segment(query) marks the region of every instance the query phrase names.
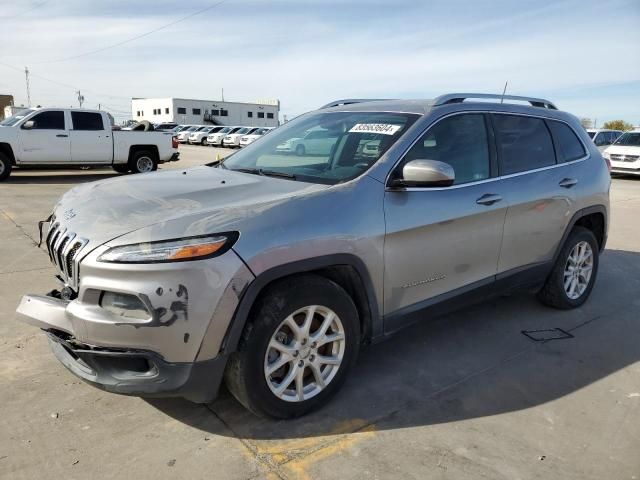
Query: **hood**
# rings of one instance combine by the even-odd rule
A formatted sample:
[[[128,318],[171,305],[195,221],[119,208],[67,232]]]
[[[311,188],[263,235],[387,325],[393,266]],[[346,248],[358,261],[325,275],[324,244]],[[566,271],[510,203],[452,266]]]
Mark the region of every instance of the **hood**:
[[[187,217],[212,216],[219,219],[242,216],[249,210],[259,210],[267,204],[283,201],[297,195],[304,195],[328,188],[327,186],[249,174],[204,166],[183,170],[171,170],[162,172],[124,176],[81,185],[64,194],[55,208],[55,216],[66,228],[87,239],[95,247],[122,235],[147,226],[162,223],[168,239],[183,236],[187,232],[171,230],[171,221]]]
[[[631,146],[615,145],[615,144],[608,147],[605,152],[610,154],[631,155],[640,155],[640,146]]]

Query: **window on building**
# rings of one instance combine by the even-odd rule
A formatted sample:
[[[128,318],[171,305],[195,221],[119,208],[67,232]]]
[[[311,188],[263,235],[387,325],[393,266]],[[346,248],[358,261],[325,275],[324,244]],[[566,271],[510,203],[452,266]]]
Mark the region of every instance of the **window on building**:
[[[177,109],[177,113],[180,114],[186,114],[186,108],[182,107],[178,107]]]
[[[220,116],[220,110],[218,109],[212,109],[211,114],[211,115],[216,116]]]
[[[249,111],[248,113],[247,111],[247,116],[250,118],[254,117],[253,116],[253,112]]]
[[[224,109],[221,109],[220,112],[220,116],[228,116],[228,111]]]
[[[404,161],[419,159],[439,160],[452,166],[455,174],[455,184],[461,184],[490,178],[490,161],[488,137],[483,114],[463,114],[452,116],[444,119],[435,124],[406,154]],[[380,147],[376,146],[376,150]]]
[[[103,120],[101,114],[97,113],[87,112],[76,112],[72,111],[71,114],[72,122],[73,126],[73,130],[96,131],[100,130],[104,130]]]
[[[140,115],[140,111],[137,111],[136,114],[137,118],[138,117],[142,116]]]
[[[264,112],[258,112],[258,118],[264,118]]]
[[[34,122],[33,129],[52,130],[64,130],[65,126],[64,111],[46,111],[40,113],[30,119]]]
[[[201,113],[201,109],[199,108],[193,108],[192,110],[192,114],[195,115],[200,115]]]
[[[169,108],[165,108],[165,114],[169,114]]]
[[[268,119],[272,119],[274,118],[274,114],[272,113],[267,113],[267,117]]]
[[[493,118],[497,136],[497,145],[499,156],[502,166],[502,174],[506,175],[549,166],[556,163],[554,149],[550,133],[542,119],[515,115],[494,114]]]
[[[578,159],[586,155],[584,147],[572,129],[567,125],[563,123],[549,120],[548,125],[555,140],[558,151],[557,153],[559,161],[566,162]]]

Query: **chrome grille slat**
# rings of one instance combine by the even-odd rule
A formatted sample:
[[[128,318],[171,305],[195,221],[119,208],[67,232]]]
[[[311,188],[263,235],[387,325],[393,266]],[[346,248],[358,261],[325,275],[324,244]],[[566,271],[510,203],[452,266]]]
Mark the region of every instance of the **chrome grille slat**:
[[[69,231],[58,222],[52,221],[45,240],[51,262],[55,265],[62,279],[76,291],[79,284],[79,261],[81,252],[88,242],[88,240],[78,237],[74,232]]]

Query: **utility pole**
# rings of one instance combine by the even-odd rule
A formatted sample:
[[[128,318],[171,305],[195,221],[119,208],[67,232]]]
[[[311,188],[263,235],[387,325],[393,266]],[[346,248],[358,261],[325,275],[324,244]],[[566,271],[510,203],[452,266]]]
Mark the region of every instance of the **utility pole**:
[[[25,67],[26,90],[27,98],[27,106],[30,107],[31,105],[30,90],[29,73],[30,73],[27,67]]]
[[[221,91],[221,101],[224,101],[224,88],[222,88]]]
[[[78,100],[80,108],[82,108],[83,103],[85,99],[83,95],[82,95],[80,90],[79,89],[76,93],[78,94]]]

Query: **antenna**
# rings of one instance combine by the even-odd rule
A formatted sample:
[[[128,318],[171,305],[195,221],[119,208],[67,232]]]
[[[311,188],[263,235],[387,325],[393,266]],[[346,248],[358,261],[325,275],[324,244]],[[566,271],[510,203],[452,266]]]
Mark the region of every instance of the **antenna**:
[[[26,86],[27,102],[27,106],[30,107],[31,106],[30,89],[29,75],[30,73],[27,67],[25,67],[25,74]]]
[[[508,81],[506,81],[504,87],[502,94],[501,102],[500,103],[502,104],[504,100],[504,97],[506,92]]]

